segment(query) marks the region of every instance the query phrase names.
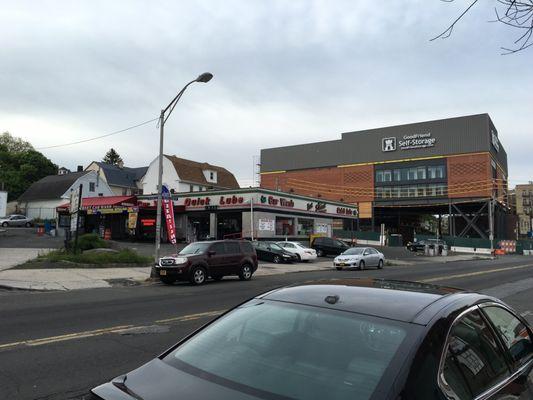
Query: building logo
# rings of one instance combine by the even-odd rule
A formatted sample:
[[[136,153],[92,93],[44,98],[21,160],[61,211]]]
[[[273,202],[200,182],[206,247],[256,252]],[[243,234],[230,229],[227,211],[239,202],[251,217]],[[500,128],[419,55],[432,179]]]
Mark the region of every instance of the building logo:
[[[382,141],[382,151],[385,152],[395,151],[396,149],[396,138],[394,137],[390,137],[388,138],[383,138]]]

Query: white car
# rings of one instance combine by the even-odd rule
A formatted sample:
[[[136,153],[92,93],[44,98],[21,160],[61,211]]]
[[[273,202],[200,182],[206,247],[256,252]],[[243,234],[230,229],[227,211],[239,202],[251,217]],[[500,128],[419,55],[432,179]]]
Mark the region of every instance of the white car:
[[[385,258],[384,254],[373,248],[369,247],[354,247],[345,251],[334,259],[333,263],[337,270],[341,270],[344,268],[357,268],[361,270],[365,269],[367,267],[377,267],[378,269],[382,269],[385,263]]]
[[[0,226],[4,227],[13,226],[20,226],[31,227],[33,224],[33,219],[31,218],[27,218],[27,217],[23,215],[13,214],[15,215],[11,215],[1,218],[0,219]]]
[[[302,261],[306,262],[314,260],[317,258],[317,254],[314,249],[308,248],[297,242],[285,241],[275,242],[285,250],[289,252],[297,255],[298,261]]]

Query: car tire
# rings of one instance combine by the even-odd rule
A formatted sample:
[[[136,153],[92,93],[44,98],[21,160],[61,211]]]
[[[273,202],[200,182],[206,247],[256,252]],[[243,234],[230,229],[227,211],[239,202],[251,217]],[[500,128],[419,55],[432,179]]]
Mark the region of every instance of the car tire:
[[[276,255],[274,255],[272,261],[274,263],[278,264],[282,261],[281,260],[280,256]]]
[[[30,226],[31,228],[31,223],[30,222],[26,222],[25,225],[25,227],[29,228]]]
[[[3,222],[2,225],[2,227],[7,227],[9,225],[8,222]]]
[[[253,270],[251,265],[247,263],[241,267],[239,274],[239,279],[243,281],[247,281],[251,279],[253,274]]]
[[[222,280],[224,276],[222,275],[215,275],[210,277],[212,278],[212,279],[216,281],[220,281]]]
[[[163,283],[167,285],[171,285],[176,282],[176,279],[171,277],[160,277],[160,279]]]
[[[336,267],[337,272],[338,271],[341,271],[342,269],[342,267]]]
[[[315,252],[317,252],[317,257],[323,257],[324,255],[324,254],[323,250],[319,249]]]
[[[380,258],[378,265],[377,269],[378,268],[379,269],[383,269],[384,265],[384,261],[381,259]]]
[[[362,259],[359,264],[359,265],[358,269],[360,270],[364,270],[365,268],[365,263]]]
[[[189,279],[190,283],[194,285],[201,285],[205,283],[206,279],[206,270],[202,267],[199,266],[192,268]]]
[[[298,263],[299,262],[302,262],[301,256],[298,254],[296,254],[297,258]]]

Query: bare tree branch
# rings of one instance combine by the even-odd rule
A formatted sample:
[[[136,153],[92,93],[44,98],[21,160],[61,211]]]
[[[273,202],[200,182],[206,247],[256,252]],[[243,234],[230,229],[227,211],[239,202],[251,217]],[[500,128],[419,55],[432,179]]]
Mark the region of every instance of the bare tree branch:
[[[519,29],[523,31],[514,42],[515,48],[502,47],[503,54],[513,54],[521,51],[533,46],[533,0],[495,0],[497,7],[495,7],[495,13],[496,19],[489,22],[498,22],[515,29]],[[461,20],[478,1],[476,0],[471,2],[469,6],[456,18],[448,28],[440,34],[429,40],[432,41],[438,38],[444,39],[450,37],[456,24]],[[446,2],[452,2],[455,0],[440,0]],[[499,5],[500,11],[498,9]]]

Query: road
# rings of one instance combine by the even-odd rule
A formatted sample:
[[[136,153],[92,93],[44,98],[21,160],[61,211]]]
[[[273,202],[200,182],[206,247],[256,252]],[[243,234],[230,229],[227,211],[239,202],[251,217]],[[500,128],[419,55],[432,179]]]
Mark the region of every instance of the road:
[[[0,291],[0,399],[80,399],[92,387],[130,370],[153,358],[180,338],[196,329],[219,313],[257,294],[283,285],[318,279],[356,277],[377,277],[393,279],[426,281],[430,283],[448,285],[486,292],[504,299],[533,323],[533,259],[524,257],[508,257],[497,260],[470,261],[442,264],[389,267],[382,270],[348,271],[322,271],[258,277],[247,283],[228,278],[221,282],[211,282],[199,288],[184,284],[166,286],[159,284],[66,292],[20,292]]]

